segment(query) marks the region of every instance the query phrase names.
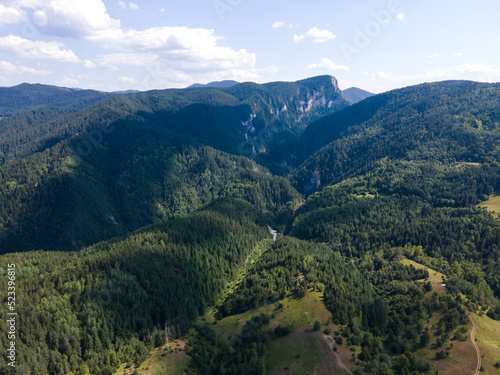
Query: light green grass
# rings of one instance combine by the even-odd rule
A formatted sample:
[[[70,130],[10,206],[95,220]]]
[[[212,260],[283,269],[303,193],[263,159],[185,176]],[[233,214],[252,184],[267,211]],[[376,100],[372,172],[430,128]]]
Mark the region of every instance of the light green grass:
[[[486,316],[479,316],[473,313],[473,317],[476,322],[477,328],[475,335],[477,342],[479,348],[482,356],[482,364],[486,371],[484,374],[493,374],[497,375],[500,374],[500,369],[494,367],[495,362],[500,362],[500,323],[491,319]]]
[[[498,219],[500,219],[500,193],[495,193],[497,194],[492,195],[488,200],[480,203],[478,207],[485,207],[488,211],[492,212],[493,216],[494,216]]]
[[[444,275],[441,273],[421,264],[409,259],[404,259],[400,261],[403,265],[408,266],[412,265],[414,268],[427,270],[429,273],[429,277],[428,281],[430,281],[432,285],[432,289],[430,293],[436,292],[441,295],[447,290],[443,285],[443,279]]]
[[[180,375],[184,374],[184,371],[188,366],[190,358],[185,351],[178,350],[179,346],[176,342],[174,342],[169,345],[169,350],[165,350],[165,347],[158,348],[152,352],[147,360],[146,360],[138,367],[131,366],[130,368],[125,368],[126,364],[122,365],[114,375],[130,375],[136,370],[142,375]],[[172,349],[177,349],[177,351],[172,351]]]

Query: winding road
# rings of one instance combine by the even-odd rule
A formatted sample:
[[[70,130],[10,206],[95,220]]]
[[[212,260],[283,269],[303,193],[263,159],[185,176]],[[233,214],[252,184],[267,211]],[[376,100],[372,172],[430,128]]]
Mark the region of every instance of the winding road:
[[[347,372],[348,374],[353,375],[353,374],[345,365],[342,360],[340,356],[334,349],[335,340],[330,336],[328,335],[324,335],[323,337],[326,342],[332,351],[334,355],[336,358],[337,363],[336,364],[339,368]]]
[[[481,358],[480,351],[477,344],[475,340],[475,332],[477,327],[475,322],[470,313],[469,314],[469,318],[472,322],[471,339],[472,342],[476,351],[477,357],[477,365],[475,373],[475,375],[479,375],[481,366]]]

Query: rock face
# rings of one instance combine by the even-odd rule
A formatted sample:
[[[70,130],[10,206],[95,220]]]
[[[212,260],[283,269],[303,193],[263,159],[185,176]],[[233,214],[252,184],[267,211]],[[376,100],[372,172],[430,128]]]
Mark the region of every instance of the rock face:
[[[251,109],[248,119],[242,122],[242,133],[245,138],[247,150],[251,150],[252,154],[266,153],[288,140],[297,136],[312,122],[321,117],[338,111],[350,105],[349,101],[342,94],[335,77],[326,75],[293,82],[274,82],[265,84],[245,83],[233,86],[225,91],[238,98],[242,103],[249,104]]]

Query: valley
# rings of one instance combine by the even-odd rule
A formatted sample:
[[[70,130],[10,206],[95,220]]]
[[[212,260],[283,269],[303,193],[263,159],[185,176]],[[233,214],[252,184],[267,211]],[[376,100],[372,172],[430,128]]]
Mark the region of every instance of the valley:
[[[129,375],[146,374],[227,375],[344,374],[394,375],[475,374],[478,344],[481,374],[500,374],[500,227],[499,216],[500,166],[500,85],[465,81],[450,81],[421,84],[375,95],[359,90],[343,93],[334,77],[325,75],[292,82],[251,83],[225,82],[179,89],[121,93],[105,93],[28,84],[0,90],[0,282],[7,286],[9,264],[17,264],[16,309],[21,323],[17,340],[19,374],[48,375]],[[0,323],[0,349],[9,348],[6,322]],[[7,363],[0,361],[0,374],[10,374]],[[1,288],[0,299],[8,300],[7,288]],[[169,346],[165,347],[165,324],[169,333]]]

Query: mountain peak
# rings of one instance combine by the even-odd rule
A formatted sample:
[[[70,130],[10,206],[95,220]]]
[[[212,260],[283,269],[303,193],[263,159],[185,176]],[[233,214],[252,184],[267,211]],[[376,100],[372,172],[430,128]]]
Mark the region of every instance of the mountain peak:
[[[324,91],[325,89],[329,89],[333,88],[335,92],[340,92],[337,80],[334,76],[328,75],[321,75],[323,76],[318,76],[305,79],[297,81],[296,83],[306,86],[317,91]]]

